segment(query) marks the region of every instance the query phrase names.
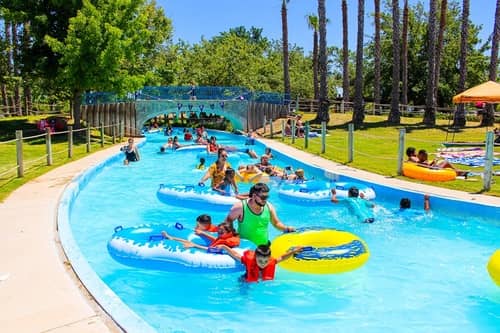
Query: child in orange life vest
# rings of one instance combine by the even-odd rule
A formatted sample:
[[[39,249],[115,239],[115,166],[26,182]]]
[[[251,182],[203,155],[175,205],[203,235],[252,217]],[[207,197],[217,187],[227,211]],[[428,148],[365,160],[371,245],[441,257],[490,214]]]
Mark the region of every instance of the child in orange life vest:
[[[195,230],[195,233],[209,240],[211,245],[207,246],[209,247],[196,244],[188,240],[168,235],[166,231],[162,231],[162,236],[167,239],[181,242],[185,248],[190,248],[192,247],[204,250],[208,250],[210,248],[215,248],[219,246],[223,245],[229,248],[239,246],[240,242],[240,238],[238,234],[234,229],[231,223],[223,222],[218,225],[217,231],[219,236],[215,237],[210,234],[205,232],[198,229]]]
[[[198,230],[208,232],[216,232],[218,231],[218,227],[211,222],[211,218],[208,214],[203,214],[198,216],[196,220],[197,224],[196,223],[195,233],[197,229]]]
[[[278,258],[271,257],[271,250],[269,245],[260,245],[254,250],[256,251],[247,250],[241,255],[234,250],[224,245],[217,246],[224,250],[232,257],[236,260],[241,262],[246,267],[246,272],[243,277],[246,282],[258,282],[259,277],[263,280],[273,280],[275,275],[275,269],[277,264],[282,261],[287,259],[293,255],[302,251],[302,247],[294,247]]]

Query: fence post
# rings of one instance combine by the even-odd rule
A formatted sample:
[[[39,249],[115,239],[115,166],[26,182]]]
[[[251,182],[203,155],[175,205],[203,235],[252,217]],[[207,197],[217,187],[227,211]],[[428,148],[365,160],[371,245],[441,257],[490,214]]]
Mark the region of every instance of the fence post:
[[[86,150],[88,154],[91,150],[90,129],[90,127],[87,127],[86,132],[86,147],[87,149]]]
[[[345,113],[344,104],[344,100],[342,100],[341,103],[340,107],[340,111],[341,113]]]
[[[282,135],[281,138],[283,142],[285,138],[285,120],[282,119],[281,122],[281,133]]]
[[[270,125],[270,138],[273,139],[273,121],[272,117],[269,121]]]
[[[102,121],[100,124],[100,143],[101,147],[104,147],[104,124]]]
[[[52,128],[48,127],[46,129],[46,147],[47,161],[47,165],[52,165],[52,155],[51,136],[51,129]]]
[[[69,125],[68,128],[68,158],[72,158],[73,156],[73,126]]]
[[[321,149],[321,153],[324,154],[326,150],[326,122],[324,121],[323,120],[321,124],[322,132]]]
[[[292,132],[291,136],[292,138],[291,142],[292,144],[295,143],[295,139],[296,127],[296,121],[294,118],[292,121]]]
[[[267,122],[266,117],[264,114],[263,127],[263,134],[264,136],[266,132],[266,128]]]
[[[403,165],[403,161],[405,154],[405,132],[406,132],[405,128],[401,128],[399,132],[399,137],[398,156],[398,160],[397,173],[400,177],[403,173],[402,171]]]
[[[304,146],[306,150],[308,148],[309,134],[310,129],[309,126],[309,121],[306,121],[305,124],[305,129]]]
[[[112,144],[115,144],[116,142],[116,124],[113,124],[112,127]]]
[[[17,167],[17,176],[20,178],[24,176],[24,172],[23,153],[23,134],[22,130],[16,130],[16,147]]]
[[[354,134],[353,136],[354,130],[354,124],[350,123],[348,125],[348,163],[354,162],[353,161],[353,154],[354,138]]]
[[[485,162],[483,180],[483,191],[489,191],[491,187],[492,177],[493,158],[494,144],[494,132],[490,131],[486,133],[486,145]]]

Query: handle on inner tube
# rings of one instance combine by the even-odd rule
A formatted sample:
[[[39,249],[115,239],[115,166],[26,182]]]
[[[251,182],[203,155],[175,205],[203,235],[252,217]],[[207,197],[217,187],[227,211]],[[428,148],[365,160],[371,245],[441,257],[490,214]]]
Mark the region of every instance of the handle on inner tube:
[[[179,222],[178,221],[175,225],[175,228],[179,230],[183,230],[184,228],[184,226]]]
[[[123,228],[120,224],[118,227],[117,225],[114,229],[115,234],[116,233],[124,229]]]
[[[164,235],[150,235],[149,237],[149,241],[157,241],[165,239],[163,236]]]

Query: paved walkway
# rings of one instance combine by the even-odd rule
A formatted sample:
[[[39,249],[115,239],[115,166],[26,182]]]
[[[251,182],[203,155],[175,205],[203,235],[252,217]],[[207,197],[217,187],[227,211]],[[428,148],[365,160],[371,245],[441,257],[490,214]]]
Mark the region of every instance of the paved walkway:
[[[99,163],[116,152],[116,147],[112,147],[79,160],[60,167],[28,183],[11,194],[0,206],[0,329],[1,333],[48,332],[78,332],[87,333],[120,332],[119,328],[106,315],[86,292],[75,276],[61,249],[57,232],[56,221],[58,200],[66,185],[72,178],[86,169]],[[292,148],[275,141],[261,139],[270,147],[330,171],[395,187],[447,197],[473,201],[500,207],[500,198],[467,193],[411,183],[350,168]]]

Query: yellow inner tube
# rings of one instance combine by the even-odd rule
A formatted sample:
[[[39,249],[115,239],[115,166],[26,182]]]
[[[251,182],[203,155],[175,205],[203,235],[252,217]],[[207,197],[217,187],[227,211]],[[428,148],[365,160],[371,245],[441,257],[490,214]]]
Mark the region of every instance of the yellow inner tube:
[[[403,164],[403,175],[407,177],[423,180],[430,181],[450,181],[456,179],[456,172],[452,169],[433,169],[420,166],[415,163],[407,162]]]
[[[311,228],[304,228],[292,233],[287,233],[279,236],[271,242],[271,247],[272,255],[276,258],[281,256],[294,246],[312,247],[288,259],[281,262],[280,266],[288,270],[305,273],[326,274],[340,273],[350,271],[360,267],[368,260],[370,254],[365,242],[355,235],[348,232],[331,229]]]
[[[493,281],[499,286],[500,286],[500,250],[496,250],[496,251],[491,257],[487,266],[488,271]]]

